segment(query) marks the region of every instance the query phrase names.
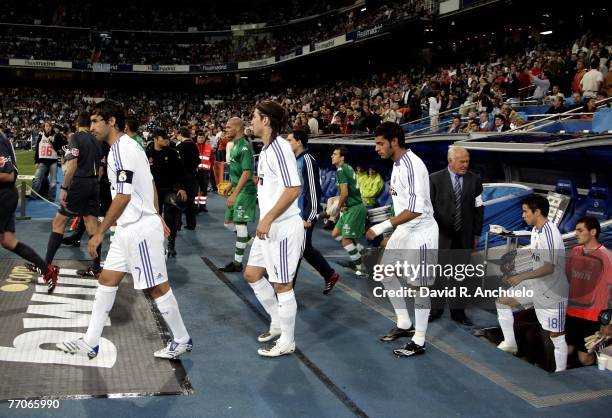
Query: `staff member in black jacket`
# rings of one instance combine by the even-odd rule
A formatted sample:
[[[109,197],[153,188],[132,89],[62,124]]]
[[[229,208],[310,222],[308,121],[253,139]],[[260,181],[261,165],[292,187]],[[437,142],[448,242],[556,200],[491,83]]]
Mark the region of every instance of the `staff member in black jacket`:
[[[478,245],[482,229],[484,208],[481,195],[483,188],[482,183],[478,175],[472,172],[468,171],[470,158],[467,149],[451,145],[448,152],[448,167],[430,175],[430,195],[434,210],[434,217],[439,226],[439,263],[443,265],[450,264],[455,265],[469,263],[471,251]],[[467,301],[456,298],[448,298],[452,319],[464,325],[473,325],[471,320],[466,316],[464,308]],[[460,282],[453,277],[437,278],[435,289],[451,288],[461,285],[469,285],[469,279],[465,282]],[[444,298],[432,298],[432,309],[430,313],[430,321],[440,318],[444,309]]]
[[[180,155],[184,169],[184,187],[187,194],[186,211],[185,210],[186,220],[186,229],[193,230],[196,228],[196,213],[195,198],[198,189],[197,172],[200,163],[199,152],[197,146],[192,139],[190,131],[187,127],[180,127],[178,134],[179,143],[176,148]]]
[[[306,148],[308,141],[308,136],[305,131],[297,129],[288,135],[287,139],[296,157],[298,170],[301,179],[302,187],[298,203],[306,232],[306,237],[303,255],[307,262],[313,266],[325,280],[325,287],[323,293],[327,295],[333,288],[339,279],[339,275],[330,266],[318,250],[312,246],[312,235],[318,216],[321,211],[320,203],[321,195],[321,189],[319,179],[319,167],[314,157],[310,154]]]
[[[146,152],[149,162],[157,190],[159,210],[163,213],[164,220],[170,231],[170,235],[168,239],[168,257],[176,257],[175,244],[179,218],[181,210],[187,200],[187,195],[183,185],[184,177],[184,170],[180,155],[176,150],[171,148],[169,137],[166,131],[162,129],[156,129],[153,134],[154,141],[147,148]]]

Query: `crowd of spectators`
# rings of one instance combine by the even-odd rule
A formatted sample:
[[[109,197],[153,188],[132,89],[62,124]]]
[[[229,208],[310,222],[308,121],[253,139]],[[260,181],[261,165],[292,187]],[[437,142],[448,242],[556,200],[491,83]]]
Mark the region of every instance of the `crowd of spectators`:
[[[153,14],[139,14],[130,8],[138,6],[130,3],[126,6],[130,10],[121,12],[129,18],[122,19],[113,14],[113,19],[107,24],[97,16],[107,16],[107,13],[86,13],[90,17],[70,24],[87,28],[82,30],[28,26],[0,26],[0,56],[10,58],[33,59],[140,64],[214,64],[252,60],[289,53],[298,47],[311,44],[362,28],[366,28],[381,23],[389,23],[412,17],[422,16],[428,13],[423,0],[412,0],[405,2],[384,2],[366,8],[358,7],[343,11],[331,12],[287,26],[278,26],[281,21],[268,22],[276,27],[264,30],[230,33],[203,34],[195,32],[179,34],[153,35],[147,31],[176,30],[187,32],[190,24],[182,24],[179,18],[169,18],[177,14],[188,19],[201,19],[206,16],[205,22],[218,21],[209,12],[189,13],[172,3],[172,10],[156,9]],[[4,10],[4,16],[0,16],[0,20],[15,23],[21,21],[16,13],[10,14]],[[100,30],[117,28],[113,25],[133,32],[113,32],[100,36]],[[158,18],[160,22],[179,22],[177,27],[170,27],[156,23]],[[328,11],[329,4],[314,3],[323,11]],[[257,23],[254,19],[242,23]],[[298,2],[286,2],[292,6]]]
[[[71,125],[79,111],[91,107],[91,98],[111,97],[123,103],[130,113],[139,118],[141,129],[151,126],[158,126],[170,130],[182,125],[199,126],[217,134],[230,116],[238,116],[248,123],[253,105],[260,100],[271,98],[280,102],[289,112],[291,128],[300,128],[311,134],[370,134],[383,121],[407,123],[432,114],[432,109],[457,116],[450,126],[442,128],[451,132],[490,131],[504,131],[526,122],[514,108],[512,99],[533,97],[536,80],[546,80],[551,85],[535,103],[550,103],[550,113],[579,108],[585,113],[597,111],[594,104],[597,99],[612,96],[612,73],[608,59],[609,45],[587,34],[579,40],[583,47],[552,50],[540,47],[530,48],[520,55],[498,57],[492,53],[487,61],[444,66],[433,73],[414,67],[407,71],[375,74],[363,79],[332,81],[314,86],[279,86],[266,91],[238,89],[227,95],[206,95],[196,92],[138,92],[87,90],[45,90],[25,88],[0,88],[0,124],[11,137],[22,138],[39,129],[41,121],[49,119],[60,125]],[[437,118],[431,118],[432,124],[437,123]],[[590,70],[583,69],[585,61]]]
[[[259,23],[268,22],[262,16],[262,10],[274,11],[274,21],[268,24],[280,24],[306,17],[325,13],[354,4],[355,0],[315,0],[307,2],[296,0],[263,0],[255,3],[245,0],[232,0],[223,2],[182,0],[166,3],[155,3],[153,8],[150,1],[138,0],[127,2],[113,0],[102,2],[86,2],[74,0],[54,0],[45,2],[37,0],[25,0],[8,5],[0,10],[0,22],[92,28],[102,30],[119,29],[173,31],[186,31],[191,27],[201,31],[208,30],[229,30],[232,25]],[[108,11],[113,9],[114,13],[109,15]]]

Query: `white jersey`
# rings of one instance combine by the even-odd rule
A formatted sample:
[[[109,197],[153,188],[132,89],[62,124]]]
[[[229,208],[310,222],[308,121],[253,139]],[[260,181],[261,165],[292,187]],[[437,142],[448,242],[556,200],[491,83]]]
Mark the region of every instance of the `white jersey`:
[[[262,149],[259,156],[258,169],[257,173],[259,178],[258,182],[257,193],[260,210],[260,219],[263,219],[266,215],[276,204],[283,193],[286,187],[297,187],[301,186],[300,176],[298,172],[296,159],[288,142],[283,138],[279,136],[276,139]],[[287,210],[274,221],[279,222],[294,216],[300,216],[300,210],[298,206],[298,199],[295,199]]]
[[[58,155],[54,148],[52,141],[51,143],[51,138],[54,138],[54,135],[48,137],[43,131],[41,138],[38,149],[38,155],[40,159],[51,159],[56,160],[58,159]]]
[[[565,278],[565,249],[562,237],[557,227],[552,223],[547,221],[539,231],[534,225],[531,234],[531,239],[530,246],[532,262],[532,269],[535,270],[541,267],[546,263],[554,265],[554,271],[551,275],[533,280],[541,280],[539,283],[548,288],[555,287],[559,284],[567,281]]]
[[[143,219],[157,214],[154,203],[153,178],[150,169],[149,162],[143,149],[128,135],[124,134],[111,146],[107,163],[108,176],[111,186],[111,193],[114,200],[117,193],[131,195],[131,199],[127,207],[117,221],[117,226],[127,226]]]
[[[429,227],[435,223],[433,215],[434,212],[430,197],[429,175],[426,167],[422,160],[414,153],[408,149],[405,154],[399,160],[395,162],[393,167],[390,184],[390,191],[393,203],[394,213],[397,215],[406,210],[412,212],[420,213],[421,215],[414,219],[404,224],[398,225],[397,229],[408,229],[425,227]]]

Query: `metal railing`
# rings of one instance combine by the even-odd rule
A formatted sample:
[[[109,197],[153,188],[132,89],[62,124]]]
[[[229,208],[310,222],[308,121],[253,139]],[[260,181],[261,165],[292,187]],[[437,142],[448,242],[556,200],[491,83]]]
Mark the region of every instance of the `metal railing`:
[[[434,128],[430,126],[413,131],[409,132],[410,135],[417,134],[421,132],[425,132],[431,129],[431,133],[440,133],[440,130],[446,126],[450,125],[452,124],[452,120],[446,120],[444,121],[440,121],[437,126],[438,127]]]
[[[55,203],[50,201],[42,196],[37,192],[29,185],[27,184],[26,180],[33,180],[35,176],[31,175],[18,175],[16,179],[22,181],[16,186],[19,193],[19,216],[16,217],[17,220],[28,220],[32,218],[27,215],[26,205],[27,193],[27,189],[31,190],[30,191],[30,195],[34,195],[58,209],[61,207]]]
[[[557,122],[557,119],[562,120],[567,120],[572,118],[574,114],[581,113],[585,112],[577,112],[583,109],[577,107],[576,109],[572,109],[562,113],[550,115],[544,118],[532,121],[518,127],[513,128],[505,132],[505,134],[512,133],[517,131],[526,132],[530,132],[544,127],[549,126]],[[596,102],[596,108],[602,107],[612,102],[612,97],[609,97]],[[540,124],[540,122],[551,121],[547,123]],[[528,129],[524,129],[529,126],[532,127]]]

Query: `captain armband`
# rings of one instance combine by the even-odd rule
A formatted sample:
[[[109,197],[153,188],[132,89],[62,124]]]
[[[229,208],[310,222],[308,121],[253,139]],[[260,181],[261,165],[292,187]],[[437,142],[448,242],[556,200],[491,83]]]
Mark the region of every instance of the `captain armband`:
[[[123,170],[119,170],[117,173],[117,183],[124,183],[131,184],[133,179],[133,171]]]

